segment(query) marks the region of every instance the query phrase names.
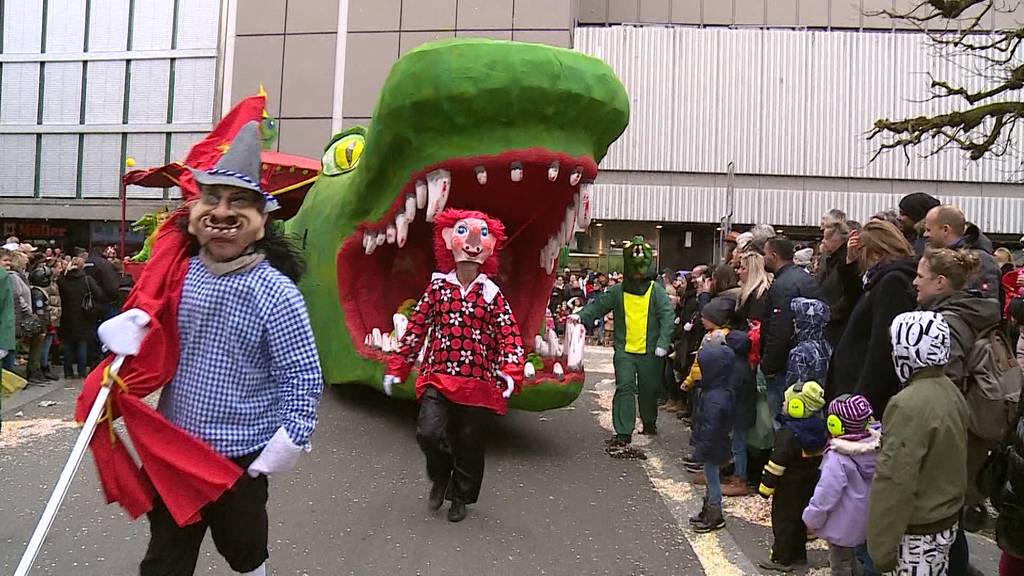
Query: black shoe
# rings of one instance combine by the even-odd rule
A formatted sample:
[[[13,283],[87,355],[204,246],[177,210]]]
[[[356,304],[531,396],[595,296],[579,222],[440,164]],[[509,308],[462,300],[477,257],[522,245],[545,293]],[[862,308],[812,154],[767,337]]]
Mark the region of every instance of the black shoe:
[[[725,527],[725,521],[722,512],[722,508],[719,504],[718,506],[707,505],[705,508],[705,516],[701,521],[693,524],[693,530],[697,533],[705,533],[721,529]]]
[[[47,382],[41,371],[29,371],[26,379],[28,383],[37,384],[42,384]]]
[[[428,505],[431,511],[436,511],[443,505],[447,486],[443,483],[434,483],[431,488],[428,499]]]
[[[658,433],[656,425],[653,424],[649,425],[644,425],[640,433],[641,435],[652,436],[656,436]]]
[[[708,498],[705,495],[702,505],[701,509],[698,514],[690,517],[689,522],[694,525],[704,522],[706,514],[707,508],[707,502]]]
[[[606,446],[613,447],[621,447],[629,445],[631,442],[631,435],[623,434],[616,434],[611,438],[605,441]]]
[[[60,379],[52,373],[49,366],[42,368],[42,374],[45,379],[49,381],[56,381]]]
[[[459,522],[465,519],[467,513],[466,504],[460,501],[453,500],[447,514],[447,518],[449,522]]]
[[[765,561],[759,561],[757,566],[765,570],[786,573],[793,571],[794,569],[793,565],[782,564],[773,560],[769,560]]]

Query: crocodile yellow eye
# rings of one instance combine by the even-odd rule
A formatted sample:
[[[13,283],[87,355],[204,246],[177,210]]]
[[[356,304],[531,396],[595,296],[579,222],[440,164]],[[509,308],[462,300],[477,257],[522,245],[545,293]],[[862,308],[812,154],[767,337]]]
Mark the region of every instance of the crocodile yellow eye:
[[[322,171],[324,175],[333,176],[348,172],[356,167],[364,149],[365,139],[362,134],[354,133],[339,138],[328,147],[322,158]]]

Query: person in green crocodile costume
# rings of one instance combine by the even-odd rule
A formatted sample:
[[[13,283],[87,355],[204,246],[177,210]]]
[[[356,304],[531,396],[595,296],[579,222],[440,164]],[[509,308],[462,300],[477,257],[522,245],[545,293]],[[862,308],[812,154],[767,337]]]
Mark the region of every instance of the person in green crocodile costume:
[[[610,442],[609,451],[613,456],[630,443],[635,424],[638,395],[640,416],[643,424],[642,435],[656,435],[657,403],[665,359],[669,351],[675,318],[672,304],[664,287],[650,279],[649,272],[652,260],[652,246],[637,234],[623,246],[624,281],[608,289],[571,319],[588,327],[609,312],[613,312],[614,329],[614,352],[613,361],[616,383],[612,409],[612,418],[615,434]]]
[[[450,39],[421,45],[398,59],[386,79],[369,128],[352,127],[336,135],[324,150],[321,175],[307,194],[297,215],[285,223],[286,231],[302,246],[308,269],[299,287],[305,298],[317,342],[325,383],[365,385],[381,390],[386,363],[408,324],[407,311],[435,270],[431,220],[446,207],[484,212],[504,222],[508,235],[494,282],[500,286],[521,326],[529,362],[523,383],[509,399],[508,408],[535,411],[563,407],[573,402],[583,388],[583,369],[568,368],[567,346],[547,335],[538,342],[560,248],[590,221],[590,184],[597,175],[597,164],[626,127],[629,114],[628,97],[620,81],[603,61],[574,51],[535,44],[479,39]],[[416,370],[391,390],[394,397],[413,400]]]

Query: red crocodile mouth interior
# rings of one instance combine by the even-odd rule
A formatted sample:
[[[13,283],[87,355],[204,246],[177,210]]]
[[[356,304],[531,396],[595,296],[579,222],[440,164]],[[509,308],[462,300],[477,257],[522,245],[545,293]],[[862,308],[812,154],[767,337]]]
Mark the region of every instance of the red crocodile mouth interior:
[[[499,254],[500,269],[495,281],[508,299],[520,326],[528,353],[534,350],[534,337],[543,327],[557,260],[549,264],[550,272],[542,266],[542,253],[552,238],[558,238],[578,199],[579,188],[592,182],[597,174],[597,166],[590,157],[575,157],[538,148],[534,148],[495,155],[453,159],[428,167],[412,175],[381,221],[362,223],[342,245],[337,255],[339,295],[349,333],[359,354],[368,359],[383,360],[382,350],[365,342],[376,327],[382,334],[393,332],[393,316],[405,301],[418,299],[436,270],[433,253],[432,224],[426,221],[427,208],[418,206],[403,247],[393,240],[393,230],[367,255],[366,241],[387,230],[406,209],[407,196],[416,197],[416,184],[427,182],[427,175],[442,169],[450,173],[449,195],[445,207],[482,211],[502,221],[508,237]],[[562,356],[545,358],[545,368],[536,375],[537,381],[557,378],[551,370],[558,361],[567,375],[571,372],[566,365],[563,340]],[[486,184],[479,183],[481,167],[486,171]],[[514,169],[522,167],[522,177],[514,181]],[[549,178],[557,162],[558,174],[553,181]]]

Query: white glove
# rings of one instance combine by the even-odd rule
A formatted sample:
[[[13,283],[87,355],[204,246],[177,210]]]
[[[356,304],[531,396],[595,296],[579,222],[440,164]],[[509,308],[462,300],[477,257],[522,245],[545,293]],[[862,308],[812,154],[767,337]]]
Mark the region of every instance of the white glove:
[[[4,359],[8,353],[8,351],[3,349],[0,349],[0,360]]]
[[[272,475],[289,471],[295,466],[302,452],[311,450],[309,446],[304,448],[294,444],[282,426],[275,433],[258,457],[248,468],[248,476],[255,478],[261,474]]]
[[[655,353],[656,357],[661,358],[663,358],[667,356],[668,352],[665,348],[660,347],[656,347]]]
[[[383,379],[383,385],[384,391],[386,395],[391,396],[393,386],[401,383],[401,379],[395,375],[386,374]]]
[[[134,356],[138,354],[142,342],[148,332],[148,325],[151,320],[150,315],[141,309],[133,308],[118,315],[102,323],[98,330],[99,338],[107,350],[116,355]]]
[[[685,332],[689,332],[693,329],[693,325],[694,326],[692,322],[688,322],[684,324],[683,328]]]
[[[502,393],[502,397],[506,399],[510,398],[514,389],[514,380],[508,375],[503,372],[499,371],[498,376],[504,380],[506,385],[505,389]]]
[[[579,369],[583,363],[583,358],[586,336],[586,328],[581,324],[577,322],[573,322],[566,327],[567,364],[570,369]]]

